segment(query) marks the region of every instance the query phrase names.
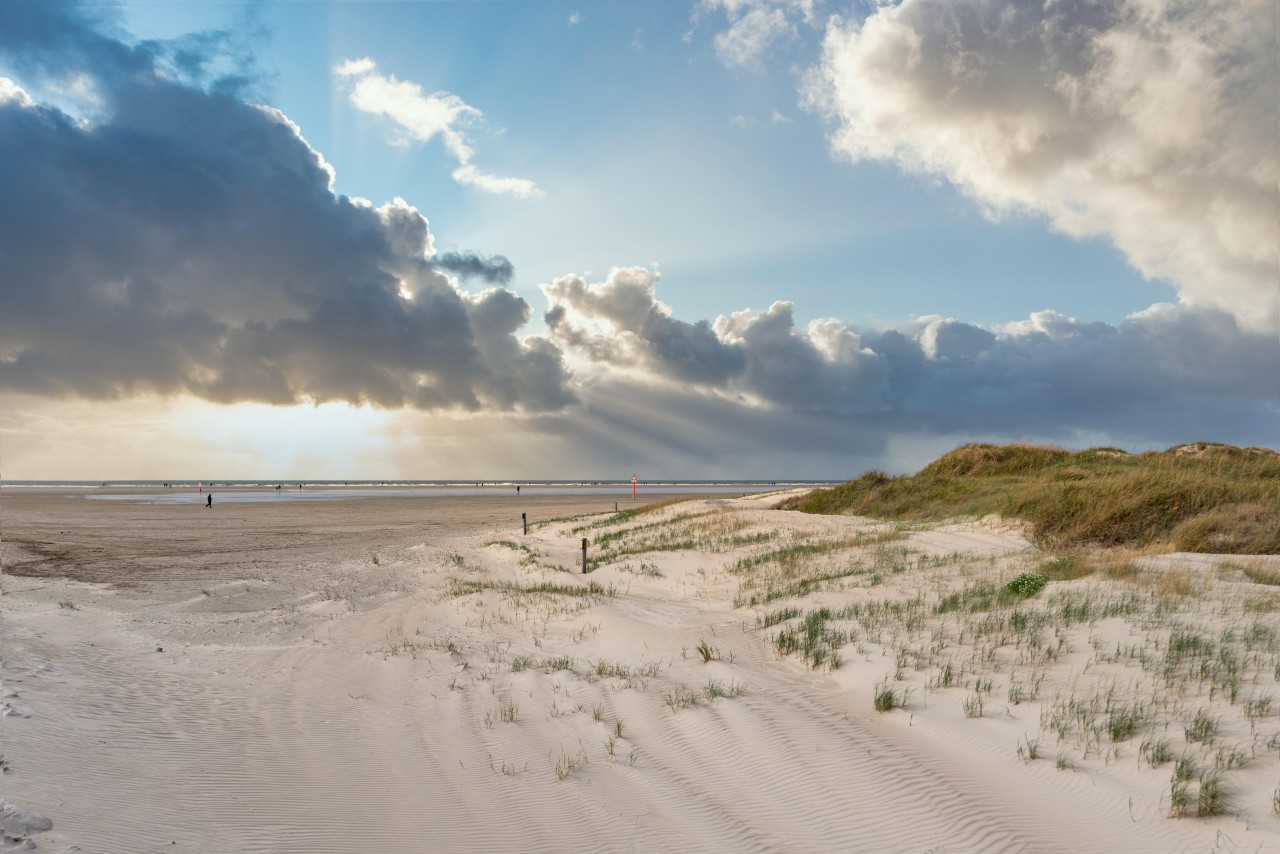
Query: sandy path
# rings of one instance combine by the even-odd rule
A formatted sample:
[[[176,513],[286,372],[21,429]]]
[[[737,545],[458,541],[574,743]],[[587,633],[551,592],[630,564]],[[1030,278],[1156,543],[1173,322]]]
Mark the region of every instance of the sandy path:
[[[1138,775],[1133,758],[1067,771],[1014,757],[1019,735],[1040,729],[1035,703],[966,721],[957,692],[920,693],[907,709],[879,715],[872,708],[872,684],[893,663],[884,645],[861,644],[839,671],[812,670],[775,652],[752,609],[732,607],[740,583],[723,569],[736,552],[652,552],[616,561],[587,577],[564,570],[578,560],[577,533],[566,523],[519,536],[508,521],[535,506],[539,517],[600,509],[600,498],[480,499],[444,507],[436,499],[368,500],[298,507],[230,508],[223,514],[32,495],[4,503],[4,563],[28,574],[4,578],[3,634],[5,801],[54,821],[53,830],[29,834],[34,850],[148,851],[968,851],[1203,850],[1226,839],[1259,851],[1280,841],[1274,817],[1168,820],[1159,781]],[[1025,562],[1029,547],[1013,530],[960,526],[912,535],[918,553]],[[762,529],[828,534],[876,526],[753,509],[763,502],[719,500],[703,508],[732,510]],[[593,582],[612,590],[595,596],[506,591],[485,584],[584,586]],[[699,695],[709,683],[746,691],[674,710],[667,700],[684,688]],[[79,579],[128,581],[123,588],[56,577],[59,565]],[[705,664],[695,648],[703,641],[716,652]],[[866,593],[827,591],[829,600]]]

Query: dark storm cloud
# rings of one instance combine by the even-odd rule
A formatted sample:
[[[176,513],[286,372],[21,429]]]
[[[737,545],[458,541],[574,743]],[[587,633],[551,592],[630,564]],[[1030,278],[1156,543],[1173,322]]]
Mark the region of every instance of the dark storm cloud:
[[[1068,441],[1074,436],[1103,434],[1128,443],[1155,444],[1205,437],[1248,444],[1273,444],[1280,428],[1280,343],[1272,336],[1245,330],[1232,315],[1219,309],[1158,304],[1115,325],[1081,322],[1048,310],[994,331],[946,318],[926,317],[897,329],[860,332],[837,320],[822,319],[797,328],[790,303],[778,302],[763,313],[744,311],[696,325],[673,319],[654,294],[655,274],[635,268],[613,271],[605,282],[591,287],[577,277],[565,277],[544,288],[552,305],[547,318],[554,339],[569,353],[603,370],[592,388],[593,399],[618,382],[663,389],[686,400],[691,393],[738,404],[717,423],[702,428],[740,436],[751,425],[782,411],[798,418],[832,419],[885,434],[916,432],[930,435],[1028,437]],[[693,370],[671,354],[670,340],[695,337],[713,369]],[[790,443],[802,445],[811,439],[796,437]]]
[[[27,98],[11,84],[0,88],[0,388],[44,395],[110,398],[146,393],[191,394],[217,401],[345,401],[420,408],[542,410],[561,407],[573,400],[558,350],[543,339],[515,337],[532,309],[510,291],[490,291],[475,297],[457,291],[436,267],[428,221],[400,199],[379,208],[332,194],[332,170],[281,112],[241,101],[237,84],[212,75],[227,39],[220,35],[133,46],[104,34],[108,24],[88,21],[77,8],[45,5],[0,8],[0,60],[36,80],[89,74],[98,109],[85,120]],[[490,282],[510,279],[506,259],[475,260],[473,271]],[[189,80],[165,70],[177,63]]]
[[[437,254],[432,260],[432,268],[455,274],[464,279],[480,279],[490,284],[509,284],[514,275],[514,266],[505,256],[497,255],[487,258],[475,254],[467,253],[448,252]]]

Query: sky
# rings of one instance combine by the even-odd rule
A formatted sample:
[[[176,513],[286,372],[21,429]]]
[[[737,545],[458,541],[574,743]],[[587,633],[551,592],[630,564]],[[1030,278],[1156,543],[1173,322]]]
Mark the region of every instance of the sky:
[[[0,478],[231,478],[846,478],[872,468],[906,473],[965,441],[1025,441],[1137,451],[1202,440],[1280,448],[1280,117],[1274,3],[1257,0],[1082,0],[1078,2],[730,0],[683,2],[42,2],[0,1]]]

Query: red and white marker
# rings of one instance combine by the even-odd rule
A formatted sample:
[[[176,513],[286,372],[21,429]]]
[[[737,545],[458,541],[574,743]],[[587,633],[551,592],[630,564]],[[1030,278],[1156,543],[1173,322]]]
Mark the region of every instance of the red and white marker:
[[[632,497],[635,498],[636,496],[636,490],[637,478],[634,473],[631,479],[632,491]]]

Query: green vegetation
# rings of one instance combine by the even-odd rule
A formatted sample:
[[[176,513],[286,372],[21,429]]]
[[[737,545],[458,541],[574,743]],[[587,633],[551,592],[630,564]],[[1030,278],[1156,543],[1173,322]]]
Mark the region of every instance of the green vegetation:
[[[571,584],[559,584],[551,582],[538,582],[525,585],[509,581],[485,580],[468,579],[470,580],[454,580],[451,585],[450,594],[456,597],[463,596],[491,589],[511,594],[540,594],[596,598],[616,595],[616,590],[613,585],[606,587],[592,580],[585,585]]]
[[[1107,447],[1077,452],[1025,444],[1006,445],[968,444],[941,457],[913,476],[892,477],[876,471],[839,486],[788,499],[780,507],[812,513],[862,515],[901,521],[920,521],[999,514],[1028,521],[1040,546],[1055,549],[1085,546],[1158,546],[1184,551],[1249,554],[1280,554],[1280,454],[1264,449],[1202,443],[1133,455]]]
[[[1025,572],[1020,574],[1008,582],[1004,587],[1008,592],[1026,598],[1033,596],[1045,587],[1048,581],[1047,576],[1037,573]]]
[[[698,700],[697,695],[686,686],[678,685],[675,690],[665,696],[664,702],[673,712],[693,707],[697,704]]]
[[[904,708],[910,699],[910,689],[897,689],[887,677],[877,682],[873,689],[873,707],[878,712],[884,713],[896,708]]]

